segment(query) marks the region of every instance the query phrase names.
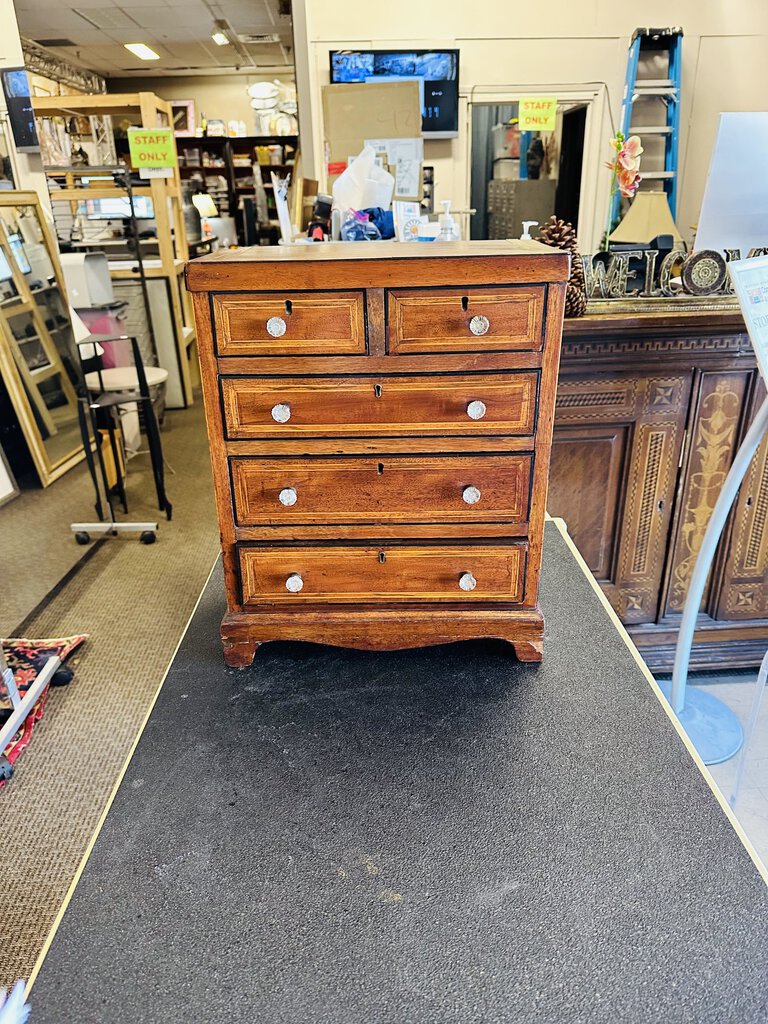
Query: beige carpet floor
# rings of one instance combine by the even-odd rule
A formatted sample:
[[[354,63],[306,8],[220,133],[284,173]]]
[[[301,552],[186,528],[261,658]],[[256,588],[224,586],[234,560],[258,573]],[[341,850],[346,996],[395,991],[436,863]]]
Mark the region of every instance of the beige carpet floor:
[[[7,637],[33,610],[46,595],[83,557],[85,549],[74,543],[69,527],[70,522],[94,519],[92,486],[86,464],[82,462],[46,489],[37,487],[23,490],[20,495],[0,508],[0,636]]]
[[[135,537],[107,539],[53,600],[28,625],[27,636],[41,637],[89,633],[70,686],[51,691],[45,714],[11,781],[0,793],[0,819],[8,846],[3,865],[3,896],[0,914],[0,985],[29,974],[72,879],[125,758],[166,669],[219,549],[202,404],[199,400],[191,409],[167,413],[163,441],[166,457],[177,473],[168,475],[167,490],[175,511],[171,523],[162,519],[157,543],[144,547]],[[158,518],[148,458],[141,456],[131,461],[129,479],[130,518]],[[57,543],[77,547],[66,529]]]

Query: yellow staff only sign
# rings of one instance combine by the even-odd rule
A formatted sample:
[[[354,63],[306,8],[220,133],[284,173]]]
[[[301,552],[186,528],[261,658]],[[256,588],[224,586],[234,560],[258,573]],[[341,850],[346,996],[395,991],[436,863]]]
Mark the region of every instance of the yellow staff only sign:
[[[169,128],[146,129],[142,128],[130,128],[128,132],[130,158],[134,167],[139,169],[150,168],[168,168],[177,166],[177,156],[173,130]]]
[[[554,131],[556,126],[557,97],[536,96],[521,98],[519,102],[519,131]]]

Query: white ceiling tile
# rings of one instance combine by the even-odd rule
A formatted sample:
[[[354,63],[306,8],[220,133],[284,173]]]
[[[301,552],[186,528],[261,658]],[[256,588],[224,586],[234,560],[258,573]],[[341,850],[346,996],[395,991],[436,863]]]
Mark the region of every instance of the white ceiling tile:
[[[234,67],[243,63],[232,47],[216,47],[209,40],[215,17],[225,17],[239,34],[259,34],[278,33],[284,46],[291,46],[290,19],[278,16],[278,0],[211,0],[209,7],[205,0],[66,0],[52,9],[51,0],[17,0],[17,16],[22,34],[34,39],[68,38],[76,45],[55,50],[59,55],[102,73],[142,72],[155,76],[182,67],[206,70]],[[257,66],[280,65],[285,60],[279,44],[251,45],[248,50]],[[161,59],[155,62],[142,62],[125,50],[122,43],[144,41],[160,53]],[[104,27],[99,29],[90,24],[91,19]],[[76,14],[80,9],[86,17]]]

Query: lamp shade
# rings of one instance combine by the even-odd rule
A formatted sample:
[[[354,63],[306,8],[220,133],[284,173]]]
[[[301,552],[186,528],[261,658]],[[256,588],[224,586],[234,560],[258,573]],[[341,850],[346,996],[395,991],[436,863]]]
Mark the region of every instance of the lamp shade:
[[[206,193],[197,193],[192,196],[192,202],[201,217],[218,217],[218,210],[211,196]]]
[[[659,235],[671,235],[676,242],[682,242],[682,237],[677,228],[671,213],[666,193],[662,191],[640,191],[636,195],[624,217],[609,237],[609,241],[624,244],[648,244]]]

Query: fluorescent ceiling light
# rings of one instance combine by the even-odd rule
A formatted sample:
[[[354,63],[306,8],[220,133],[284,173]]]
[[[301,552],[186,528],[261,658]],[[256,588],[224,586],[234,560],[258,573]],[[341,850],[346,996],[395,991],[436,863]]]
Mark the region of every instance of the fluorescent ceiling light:
[[[223,31],[216,29],[212,34],[212,39],[218,46],[228,45],[230,41],[227,36]]]
[[[144,43],[127,43],[129,44],[124,44],[125,48],[142,60],[159,60],[161,56]]]

